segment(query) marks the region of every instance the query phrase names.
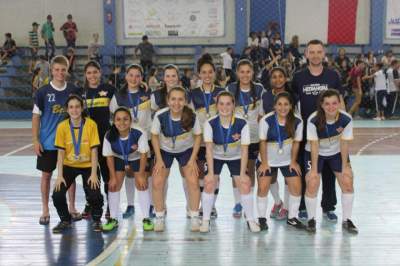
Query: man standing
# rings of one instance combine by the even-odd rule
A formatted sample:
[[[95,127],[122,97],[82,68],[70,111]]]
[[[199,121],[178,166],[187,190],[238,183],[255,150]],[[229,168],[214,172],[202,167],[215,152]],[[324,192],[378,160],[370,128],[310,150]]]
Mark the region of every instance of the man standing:
[[[31,73],[38,58],[39,41],[38,32],[38,28],[39,24],[35,22],[33,22],[32,25],[32,31],[29,31],[29,41],[31,53],[31,61],[29,67],[29,73]]]
[[[143,68],[145,75],[147,75],[148,71],[153,65],[153,58],[155,54],[155,51],[153,45],[148,40],[148,36],[144,35],[142,38],[142,42],[135,48],[135,55],[138,56],[138,51],[140,51],[140,63]]]
[[[231,82],[235,81],[235,79],[234,74],[232,70],[233,58],[233,49],[232,47],[228,47],[226,50],[226,52],[220,54],[221,58],[222,56],[223,64],[223,68],[227,77],[230,77],[229,82]]]
[[[67,43],[67,49],[71,47],[74,48],[76,47],[76,43],[77,33],[78,31],[76,23],[74,22],[71,14],[70,13],[67,17],[67,22],[66,22],[61,26],[60,30],[64,32],[63,33],[65,39]]]
[[[41,32],[41,37],[44,39],[46,52],[45,53],[46,57],[49,59],[53,58],[55,53],[55,45],[53,33],[54,31],[54,25],[52,21],[52,16],[50,15],[47,16],[47,21],[42,25]],[[49,56],[48,51],[49,53],[49,49],[51,49],[51,53],[49,58]]]
[[[294,74],[292,85],[293,90],[299,102],[301,114],[303,121],[307,121],[308,117],[316,110],[318,97],[324,91],[330,89],[337,89],[341,95],[341,109],[344,109],[343,90],[341,86],[341,82],[339,76],[335,71],[323,67],[323,62],[325,55],[324,44],[319,40],[312,40],[308,42],[305,55],[309,62],[308,67]],[[331,221],[337,221],[337,217],[334,211],[337,203],[335,187],[336,178],[333,172],[328,165],[325,165],[322,172],[322,187],[323,189],[321,205],[325,216]],[[304,150],[306,142],[306,126],[304,126],[303,142],[301,143],[298,157],[299,163],[302,168],[302,199],[300,207],[299,218],[303,219],[307,219],[307,214],[304,199],[304,195],[306,186],[305,182],[304,155]]]

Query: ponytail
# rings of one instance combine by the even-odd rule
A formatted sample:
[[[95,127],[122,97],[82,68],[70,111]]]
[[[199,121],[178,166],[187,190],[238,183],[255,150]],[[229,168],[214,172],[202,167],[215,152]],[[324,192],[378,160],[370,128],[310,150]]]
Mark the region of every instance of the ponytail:
[[[192,109],[185,105],[183,108],[182,112],[181,121],[181,125],[184,130],[189,131],[193,128],[194,124],[195,115]],[[187,96],[186,92],[184,88],[180,86],[176,86],[178,87],[173,87],[168,93],[167,98],[169,98],[171,93],[175,91],[178,91],[184,94],[186,100],[187,100]]]

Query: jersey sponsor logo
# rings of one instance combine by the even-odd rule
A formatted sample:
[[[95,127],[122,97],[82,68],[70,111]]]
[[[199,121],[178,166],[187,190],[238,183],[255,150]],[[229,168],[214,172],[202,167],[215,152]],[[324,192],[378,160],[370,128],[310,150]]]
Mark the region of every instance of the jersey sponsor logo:
[[[241,138],[241,134],[237,133],[232,135],[232,139],[235,141],[237,141]]]
[[[318,84],[314,84],[304,85],[303,88],[303,93],[306,95],[312,95],[316,96],[320,94],[324,91],[328,90],[328,84],[320,84],[316,83]]]

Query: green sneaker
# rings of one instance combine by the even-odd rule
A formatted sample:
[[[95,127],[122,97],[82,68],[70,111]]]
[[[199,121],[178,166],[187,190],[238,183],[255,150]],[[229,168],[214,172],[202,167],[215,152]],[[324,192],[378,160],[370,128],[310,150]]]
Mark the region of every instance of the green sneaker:
[[[144,218],[142,222],[143,222],[143,230],[146,231],[152,231],[154,230],[154,226],[153,222],[149,219],[148,218]]]
[[[107,220],[107,223],[102,225],[102,231],[105,232],[109,232],[117,228],[118,226],[118,220],[111,218]]]

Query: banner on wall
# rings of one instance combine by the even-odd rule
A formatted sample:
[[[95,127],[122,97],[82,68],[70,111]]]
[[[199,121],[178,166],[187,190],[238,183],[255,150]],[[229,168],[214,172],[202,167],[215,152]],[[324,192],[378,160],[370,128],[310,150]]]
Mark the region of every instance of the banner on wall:
[[[123,21],[124,25],[124,34],[125,38],[139,38],[145,34],[152,38],[181,37],[219,37],[224,36],[225,23],[224,10],[224,0],[149,0],[145,1],[141,0],[124,0],[123,11],[124,17]]]
[[[386,13],[386,39],[396,39],[400,40],[400,1],[398,0],[387,0]]]

